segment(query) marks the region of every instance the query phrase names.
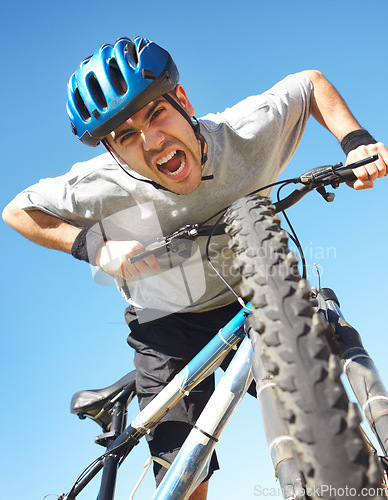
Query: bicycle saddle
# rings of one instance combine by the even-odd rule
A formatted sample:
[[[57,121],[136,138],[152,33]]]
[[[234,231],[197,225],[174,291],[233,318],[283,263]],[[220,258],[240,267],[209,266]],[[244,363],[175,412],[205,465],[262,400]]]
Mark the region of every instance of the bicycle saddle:
[[[81,418],[89,417],[99,422],[101,420],[106,422],[106,418],[102,418],[102,414],[107,412],[112,408],[117,397],[121,395],[124,391],[128,391],[128,399],[132,399],[136,393],[135,381],[136,377],[136,370],[134,370],[129,373],[113,384],[105,388],[100,389],[79,391],[72,396],[70,407],[71,413],[76,414]]]

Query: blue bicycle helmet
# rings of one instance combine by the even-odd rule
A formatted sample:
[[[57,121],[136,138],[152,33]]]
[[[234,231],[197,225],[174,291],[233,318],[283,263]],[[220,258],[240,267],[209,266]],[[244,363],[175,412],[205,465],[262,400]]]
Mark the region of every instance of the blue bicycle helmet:
[[[113,45],[104,45],[92,56],[84,60],[74,74],[70,78],[68,86],[67,109],[73,131],[83,143],[92,146],[96,146],[112,131],[153,100],[172,91],[178,82],[179,78],[178,70],[169,53],[153,42],[137,36],[133,41],[128,38],[121,38]]]

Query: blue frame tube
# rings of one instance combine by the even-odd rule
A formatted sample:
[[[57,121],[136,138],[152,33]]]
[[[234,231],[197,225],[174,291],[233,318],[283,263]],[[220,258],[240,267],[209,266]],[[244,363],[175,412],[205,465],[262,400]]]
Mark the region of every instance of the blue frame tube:
[[[174,378],[135,418],[131,424],[132,428],[136,429],[137,433],[143,435],[157,423],[165,414],[197,385],[205,378],[217,369],[225,357],[236,345],[244,336],[242,329],[245,320],[249,312],[242,310],[228,322],[198,354]],[[249,309],[250,304],[246,305]]]
[[[197,422],[151,500],[185,500],[205,478],[208,472],[207,467],[212,453],[221,434],[245,395],[253,378],[251,370],[252,360],[252,345],[250,339],[246,337],[242,343],[227,370],[197,421]]]

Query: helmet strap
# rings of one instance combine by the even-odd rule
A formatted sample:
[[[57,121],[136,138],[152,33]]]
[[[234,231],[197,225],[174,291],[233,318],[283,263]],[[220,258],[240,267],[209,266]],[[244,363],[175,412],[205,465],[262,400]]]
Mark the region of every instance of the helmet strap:
[[[171,191],[159,184],[153,181],[144,179],[140,179],[130,173],[120,162],[114,153],[114,152],[110,146],[107,142],[105,138],[101,142],[106,149],[121,169],[124,172],[130,177],[135,180],[138,181],[144,182],[150,184],[157,189],[163,189],[161,190]]]
[[[207,160],[207,155],[204,151],[206,142],[204,138],[200,132],[200,125],[197,118],[193,117],[195,124],[189,115],[179,102],[172,97],[168,94],[164,94],[163,97],[183,116],[188,122],[192,128],[197,139],[200,143],[201,151],[201,167],[205,164]]]

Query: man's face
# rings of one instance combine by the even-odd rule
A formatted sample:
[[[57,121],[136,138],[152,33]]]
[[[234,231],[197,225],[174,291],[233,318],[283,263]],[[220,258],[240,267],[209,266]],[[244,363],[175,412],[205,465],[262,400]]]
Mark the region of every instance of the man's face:
[[[197,188],[201,181],[202,173],[200,144],[196,137],[192,128],[185,118],[170,104],[161,96],[147,105],[111,133],[107,138],[107,142],[121,162],[129,166],[138,173],[156,182],[166,188],[178,194],[189,194]],[[194,109],[189,101],[183,88],[179,84],[176,89],[176,94],[182,106],[190,116],[194,116]]]

